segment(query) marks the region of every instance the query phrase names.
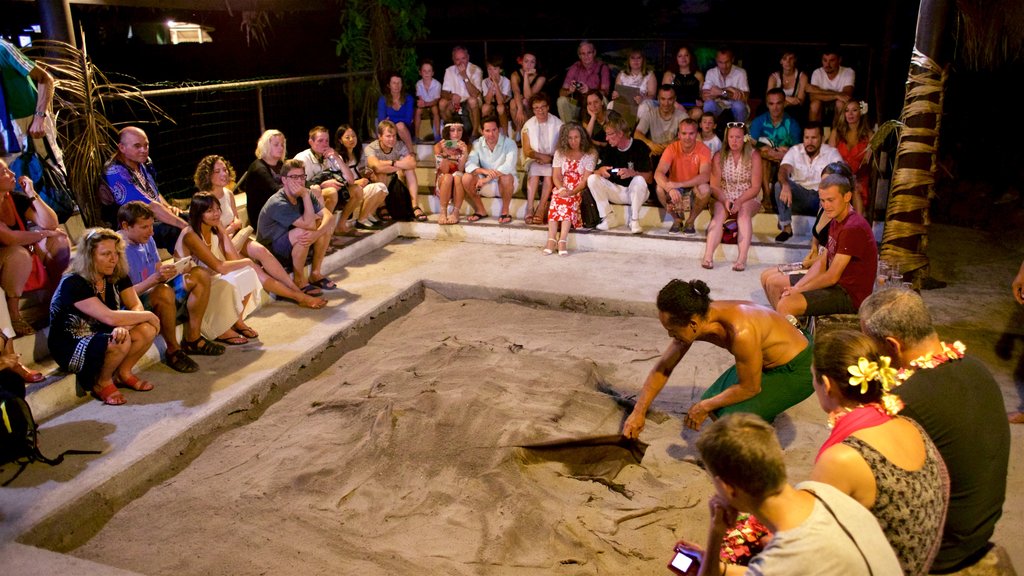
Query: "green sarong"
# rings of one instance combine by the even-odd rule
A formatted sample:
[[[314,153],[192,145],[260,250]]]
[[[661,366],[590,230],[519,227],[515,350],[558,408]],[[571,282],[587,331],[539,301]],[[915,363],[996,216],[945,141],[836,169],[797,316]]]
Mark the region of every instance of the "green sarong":
[[[713,410],[712,413],[716,418],[732,412],[741,412],[757,414],[769,423],[780,413],[804,400],[813,393],[811,369],[813,357],[813,340],[810,335],[804,332],[808,340],[806,348],[785,365],[762,371],[761,390],[757,395],[739,403]],[[701,396],[702,400],[715,396],[727,388],[739,382],[736,365],[732,365]]]

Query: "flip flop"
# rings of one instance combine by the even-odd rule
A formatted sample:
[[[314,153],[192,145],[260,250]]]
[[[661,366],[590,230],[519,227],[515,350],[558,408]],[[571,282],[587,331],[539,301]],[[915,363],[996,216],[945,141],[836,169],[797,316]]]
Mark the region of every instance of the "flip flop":
[[[140,379],[136,375],[132,375],[127,379],[119,382],[115,381],[115,385],[130,388],[136,391],[142,392],[151,390],[155,387],[150,382]]]
[[[428,218],[421,208],[417,206],[413,211],[413,215],[416,220],[420,222],[424,222],[428,220]]]
[[[337,285],[326,276],[316,280],[310,280],[310,284],[326,290],[333,290],[337,288]]]
[[[214,341],[228,345],[234,346],[247,344],[249,340],[242,336],[236,336],[234,337],[223,338],[221,337],[215,338]]]
[[[490,216],[488,214],[478,213],[474,213],[467,217],[467,222],[476,222],[486,218]]]
[[[234,330],[244,337],[250,339],[257,339],[260,335],[250,327],[246,326],[242,327],[237,323],[232,326],[233,331]]]
[[[308,295],[316,297],[322,296],[322,290],[311,282],[305,286],[300,289],[300,290]]]
[[[740,263],[736,262],[732,267],[732,270],[735,271],[739,272],[744,271],[746,267],[744,263]]]
[[[127,401],[114,383],[110,383],[98,390],[93,386],[92,394],[105,404],[108,405],[124,405]]]
[[[713,261],[702,261],[701,264],[702,268],[707,269],[713,269]]]
[[[512,219],[511,215],[506,213],[507,214],[501,214],[499,218],[499,224],[506,224],[511,223],[513,219]]]

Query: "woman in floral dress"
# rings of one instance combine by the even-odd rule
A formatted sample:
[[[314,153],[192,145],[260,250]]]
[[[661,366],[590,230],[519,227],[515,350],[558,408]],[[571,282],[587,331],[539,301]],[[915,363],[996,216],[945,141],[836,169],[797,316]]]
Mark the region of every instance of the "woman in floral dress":
[[[747,256],[752,238],[752,218],[761,208],[758,196],[760,190],[762,165],[759,153],[746,138],[746,125],[741,122],[729,122],[726,129],[726,141],[723,148],[712,159],[711,189],[716,201],[714,205],[712,220],[708,228],[706,249],[702,264],[704,269],[712,269],[715,250],[720,242],[723,234],[723,225],[727,219],[735,219],[738,227],[738,256],[732,268],[735,272],[745,270]]]
[[[553,190],[548,215],[549,234],[546,246],[543,251],[545,255],[552,254],[556,246],[556,233],[560,231],[557,246],[559,255],[568,255],[567,239],[570,228],[578,228],[582,226],[580,211],[581,195],[587,184],[587,178],[596,166],[596,152],[584,128],[578,122],[568,122],[560,128],[559,138],[553,161]]]

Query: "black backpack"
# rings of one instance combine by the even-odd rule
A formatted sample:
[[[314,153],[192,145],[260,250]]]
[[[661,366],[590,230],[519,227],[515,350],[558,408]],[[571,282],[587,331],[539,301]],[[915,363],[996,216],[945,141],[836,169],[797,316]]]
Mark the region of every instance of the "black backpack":
[[[17,464],[20,468],[12,477],[3,482],[1,486],[6,486],[15,480],[30,463],[38,461],[54,466],[61,463],[67,454],[100,454],[100,451],[67,450],[53,459],[48,458],[40,452],[38,444],[38,428],[29,406],[24,399],[12,393],[5,387],[0,387],[0,465],[11,463]]]

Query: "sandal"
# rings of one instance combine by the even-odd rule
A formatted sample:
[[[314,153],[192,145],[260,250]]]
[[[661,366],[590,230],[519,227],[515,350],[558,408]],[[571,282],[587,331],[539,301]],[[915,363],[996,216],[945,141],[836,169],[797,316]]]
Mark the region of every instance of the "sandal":
[[[427,222],[428,218],[421,208],[418,206],[414,208],[413,213],[414,218],[419,222]]]
[[[569,253],[567,249],[567,240],[558,240],[558,254],[561,256],[567,256]]]
[[[250,327],[246,325],[241,325],[241,327],[237,321],[231,328],[248,339],[256,339],[260,336],[257,332]]]
[[[228,338],[221,337],[215,338],[214,341],[228,345],[234,346],[247,344],[248,340],[242,336],[235,336],[233,337],[226,337]]]
[[[33,327],[21,318],[12,320],[11,325],[17,337],[35,334]]]
[[[707,260],[705,260],[701,262],[701,264],[702,268],[710,270],[711,269],[713,269],[713,261]]]
[[[506,224],[511,223],[513,219],[510,214],[505,213],[507,214],[501,214],[499,218],[499,224]]]
[[[180,349],[166,355],[166,364],[173,369],[179,372],[186,373],[192,373],[199,370],[198,364],[187,355],[184,350]]]
[[[380,207],[377,211],[377,217],[382,221],[387,222],[391,222],[392,218],[386,207]]]
[[[136,375],[132,375],[128,378],[120,381],[121,382],[114,381],[116,386],[127,387],[139,392],[150,391],[155,387],[150,382],[140,379]]]
[[[746,267],[744,263],[737,262],[732,266],[732,270],[735,271],[739,272],[744,271]]]
[[[548,238],[546,247],[542,251],[544,255],[550,255],[554,253],[554,248],[548,246],[552,245],[551,244],[556,242],[556,238]]]
[[[474,213],[467,217],[467,222],[476,222],[483,219],[488,217],[488,214],[480,213]]]
[[[97,389],[98,385],[93,387],[92,394],[106,405],[124,405],[127,401],[122,394],[117,388],[115,384],[112,382],[101,388]]]
[[[310,283],[299,289],[303,292],[310,296],[318,297],[322,295],[322,290],[314,284]]]
[[[325,276],[317,280],[310,280],[310,284],[326,290],[333,290],[337,288],[336,282],[335,283]],[[253,338],[256,336],[249,336],[243,333],[247,337]]]
[[[181,347],[184,352],[188,354],[211,356],[215,356],[222,355],[225,351],[225,347],[215,343],[200,335],[200,337],[193,341],[183,339],[181,343]]]
[[[37,383],[43,381],[46,377],[40,372],[31,370],[19,362],[10,369],[23,379],[22,380],[26,383]]]

